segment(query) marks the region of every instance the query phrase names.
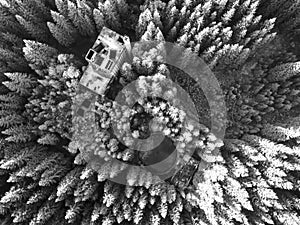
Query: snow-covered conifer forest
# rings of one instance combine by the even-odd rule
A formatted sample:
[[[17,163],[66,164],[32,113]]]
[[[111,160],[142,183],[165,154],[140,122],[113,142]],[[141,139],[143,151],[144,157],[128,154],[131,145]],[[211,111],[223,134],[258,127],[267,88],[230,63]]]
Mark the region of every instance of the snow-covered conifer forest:
[[[40,225],[97,225],[138,225],[300,225],[300,0],[0,0],[0,225]],[[202,58],[218,80],[224,96],[227,122],[225,136],[222,140],[216,137],[209,124],[209,108],[200,87],[188,76],[181,71],[158,61],[160,50],[154,51],[145,58],[135,57],[131,64],[124,63],[110,87],[107,98],[96,99],[99,110],[96,119],[99,129],[92,141],[87,119],[74,119],[74,103],[85,97],[78,94],[79,82],[88,64],[84,57],[104,26],[129,38],[133,43],[142,40],[175,43]],[[125,178],[127,185],[111,180],[131,165],[148,165],[156,159],[149,153],[141,153],[126,147],[135,138],[146,138],[150,129],[161,130],[167,136],[161,147],[155,149],[155,156],[163,156],[176,148],[180,153],[192,148],[196,149],[186,166],[195,165],[196,171],[184,170],[183,176],[175,176],[161,183],[154,183],[160,177],[140,169],[133,169]],[[108,97],[135,80],[138,94],[128,92],[124,99],[130,103],[144,96],[154,95],[169,87],[168,77],[186,91],[194,102],[201,124],[182,124],[186,115],[176,108],[176,89],[171,89],[162,94],[165,99],[147,98],[134,105],[133,109],[118,108]],[[119,130],[125,129],[126,122],[132,118],[131,128],[122,133],[122,142],[110,132],[111,123],[115,123]],[[90,159],[103,158],[100,164],[94,160],[91,167]],[[157,120],[149,126],[149,121],[156,115]],[[164,121],[168,125],[161,129]],[[217,149],[218,155],[211,154]]]

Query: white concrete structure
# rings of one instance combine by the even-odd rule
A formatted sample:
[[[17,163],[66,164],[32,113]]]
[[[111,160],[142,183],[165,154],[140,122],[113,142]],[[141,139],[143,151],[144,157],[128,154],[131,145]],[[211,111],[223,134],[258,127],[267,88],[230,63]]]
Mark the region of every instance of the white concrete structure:
[[[128,36],[123,36],[105,27],[103,27],[92,48],[88,52],[85,58],[89,63],[79,83],[96,93],[100,95],[104,95],[106,90],[117,74],[118,71],[124,62],[127,53],[129,55],[131,51],[131,47],[130,40]]]

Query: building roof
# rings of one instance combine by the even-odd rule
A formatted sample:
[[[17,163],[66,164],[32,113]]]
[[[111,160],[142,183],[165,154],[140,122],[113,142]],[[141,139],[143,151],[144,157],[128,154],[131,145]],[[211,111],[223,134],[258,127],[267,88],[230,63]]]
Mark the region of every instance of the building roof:
[[[104,61],[104,57],[103,59],[102,55],[98,54],[95,56],[95,61],[94,62],[96,65],[101,66],[103,61]]]
[[[86,56],[86,58],[89,63],[85,71],[83,76],[80,81],[81,84],[101,95],[104,94],[107,87],[117,72],[124,60],[124,54],[126,54],[126,50],[125,41],[127,45],[129,41],[127,37],[124,41],[124,37],[120,35],[114,31],[107,28],[103,27],[93,46],[89,51]]]
[[[117,55],[117,51],[113,49],[112,50],[111,48],[109,57],[111,60],[115,60]]]

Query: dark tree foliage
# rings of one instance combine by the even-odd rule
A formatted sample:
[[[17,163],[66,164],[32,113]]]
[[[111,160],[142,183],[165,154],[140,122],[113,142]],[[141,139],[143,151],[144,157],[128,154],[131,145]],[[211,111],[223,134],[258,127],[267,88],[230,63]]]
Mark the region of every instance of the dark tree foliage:
[[[0,225],[23,224],[76,224],[89,225],[96,224],[111,225],[115,224],[238,225],[300,225],[299,175],[300,167],[300,71],[299,47],[300,3],[296,0],[147,0],[143,1],[123,0],[2,0],[0,4],[0,219]],[[137,93],[127,93],[124,101],[133,102],[141,95],[163,93],[166,99],[176,105],[175,89],[163,92],[164,85],[168,87],[166,79],[171,78],[191,96],[202,124],[198,126],[190,123],[180,142],[181,149],[197,148],[192,157],[176,176],[163,183],[153,184],[159,177],[140,169],[133,170],[124,178],[129,185],[123,185],[109,180],[128,168],[112,159],[137,165],[145,164],[164,156],[164,150],[173,151],[174,145],[169,144],[156,148],[153,154],[140,154],[128,148],[109,132],[113,120],[121,130],[127,125],[123,122],[129,111],[118,108],[115,114],[111,113],[114,106],[109,99],[97,99],[98,105],[107,111],[100,111],[96,121],[100,127],[95,140],[87,132],[94,127],[84,126],[77,134],[75,128],[89,121],[82,120],[74,122],[74,105],[82,98],[79,83],[87,64],[83,57],[104,26],[130,37],[132,41],[147,41],[172,42],[186,48],[184,63],[188,62],[190,52],[194,52],[204,60],[217,77],[223,90],[227,107],[228,123],[224,140],[218,139],[209,127],[209,107],[200,87],[184,73],[160,62],[163,57],[163,47],[158,47],[123,65],[109,91],[110,95],[133,81],[137,81]],[[162,107],[145,113],[143,103],[136,106],[133,134],[146,136],[149,129],[160,129],[159,123],[150,126],[145,118],[151,113],[151,120],[156,114],[168,119],[167,128],[163,128],[169,142],[180,136],[180,112],[163,101],[155,99],[147,102],[149,108]],[[101,157],[104,161],[91,166],[89,161],[93,157]],[[124,143],[130,142],[128,133],[124,132]],[[139,45],[134,51],[143,51],[143,45]]]

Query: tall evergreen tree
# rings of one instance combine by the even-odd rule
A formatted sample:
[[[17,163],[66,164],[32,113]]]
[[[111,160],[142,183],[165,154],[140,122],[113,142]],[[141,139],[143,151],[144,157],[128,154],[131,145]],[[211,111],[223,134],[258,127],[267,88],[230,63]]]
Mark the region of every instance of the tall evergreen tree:
[[[52,57],[57,55],[58,53],[58,51],[54,48],[49,46],[49,45],[34,41],[30,40],[24,40],[25,46],[23,49],[23,50],[25,57],[29,63],[34,65],[39,66],[49,65]]]
[[[54,38],[62,45],[65,46],[69,46],[75,42],[75,38],[72,34],[70,35],[63,30],[62,28],[57,25],[50,22],[47,22],[47,25]]]
[[[47,36],[45,30],[44,30],[40,27],[37,25],[27,21],[21,16],[20,15],[16,15],[16,18],[17,20],[25,29],[32,37],[37,38],[37,40],[43,41],[47,40]]]
[[[273,68],[269,71],[269,74],[268,79],[271,81],[280,81],[288,79],[299,74],[300,72],[300,62],[295,62],[291,63],[287,63],[282,65],[279,65]]]
[[[24,28],[19,24],[17,20],[7,7],[3,6],[1,6],[0,9],[0,16],[1,14],[0,21],[0,30],[3,32],[7,32],[15,34],[22,36],[23,35],[24,37]]]
[[[53,36],[57,39],[60,44],[67,46],[75,42],[76,39],[78,35],[78,33],[75,27],[68,21],[66,17],[54,11],[51,11],[51,15],[53,19],[56,23],[56,25],[50,22],[47,22],[47,24]]]
[[[81,35],[85,36],[89,36],[93,37],[95,34],[95,26],[91,16],[92,12],[92,10],[84,1],[78,0],[76,4],[69,0],[67,1],[68,13],[68,18],[70,19]]]
[[[9,78],[10,80],[11,81],[6,81],[2,83],[12,91],[18,93],[22,96],[28,96],[30,95],[32,90],[36,84],[35,80],[32,75],[23,73],[5,73],[5,76]]]

